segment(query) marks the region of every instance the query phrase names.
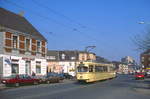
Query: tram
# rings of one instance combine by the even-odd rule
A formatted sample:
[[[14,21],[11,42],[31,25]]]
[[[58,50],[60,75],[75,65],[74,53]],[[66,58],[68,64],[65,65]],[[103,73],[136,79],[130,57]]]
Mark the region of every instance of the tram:
[[[116,77],[115,68],[114,70],[114,65],[110,63],[104,63],[88,62],[80,62],[79,66],[77,66],[77,79],[79,82],[82,81],[87,82],[85,83],[99,81],[101,80],[104,80]]]

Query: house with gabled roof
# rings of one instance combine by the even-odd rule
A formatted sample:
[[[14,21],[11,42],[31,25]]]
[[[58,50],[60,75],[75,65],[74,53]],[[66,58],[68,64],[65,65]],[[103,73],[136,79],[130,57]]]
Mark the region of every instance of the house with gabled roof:
[[[13,74],[27,74],[31,75],[33,72],[37,74],[38,75],[45,75],[47,70],[46,54],[47,52],[47,41],[43,35],[38,31],[35,28],[26,18],[18,14],[16,14],[3,8],[0,8],[0,75],[6,77],[4,76],[9,76]]]

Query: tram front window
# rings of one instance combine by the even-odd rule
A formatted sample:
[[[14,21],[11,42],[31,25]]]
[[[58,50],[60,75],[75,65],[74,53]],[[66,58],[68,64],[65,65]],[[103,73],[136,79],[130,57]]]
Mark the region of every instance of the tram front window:
[[[88,67],[85,67],[81,66],[83,67],[78,67],[78,72],[88,72]]]

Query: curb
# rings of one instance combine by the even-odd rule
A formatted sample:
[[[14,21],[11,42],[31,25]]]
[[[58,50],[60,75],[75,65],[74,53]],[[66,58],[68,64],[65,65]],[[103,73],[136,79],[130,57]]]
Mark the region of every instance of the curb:
[[[6,88],[4,84],[0,84],[0,90],[1,90]]]

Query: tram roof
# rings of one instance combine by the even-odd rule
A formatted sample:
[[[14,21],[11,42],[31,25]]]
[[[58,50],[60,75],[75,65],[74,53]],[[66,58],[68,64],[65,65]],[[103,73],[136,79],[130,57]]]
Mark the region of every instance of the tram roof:
[[[107,66],[111,64],[112,65],[114,64],[110,63],[102,63],[94,62],[86,61],[82,61],[84,62],[80,62],[80,64],[85,64],[92,65],[90,64],[95,65],[100,65]]]

